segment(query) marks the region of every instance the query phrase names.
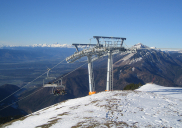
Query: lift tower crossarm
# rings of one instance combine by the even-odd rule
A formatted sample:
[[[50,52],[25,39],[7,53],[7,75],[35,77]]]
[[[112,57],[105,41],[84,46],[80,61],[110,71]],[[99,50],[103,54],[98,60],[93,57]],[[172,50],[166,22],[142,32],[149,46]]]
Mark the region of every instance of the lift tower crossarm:
[[[120,37],[113,37],[99,36],[93,36],[94,39],[95,37],[97,41],[97,45],[100,47],[101,46],[99,42],[100,37],[101,38],[114,39],[118,39],[122,40],[121,47],[122,45],[124,40],[126,40],[126,38]]]
[[[119,39],[126,40],[126,38],[120,37],[111,37],[99,36],[94,36],[92,37],[98,39],[96,38],[100,39],[98,38],[104,38],[115,39]]]
[[[80,45],[92,46],[96,46],[98,44],[71,44],[74,45],[77,51],[78,52],[79,52],[78,47]]]

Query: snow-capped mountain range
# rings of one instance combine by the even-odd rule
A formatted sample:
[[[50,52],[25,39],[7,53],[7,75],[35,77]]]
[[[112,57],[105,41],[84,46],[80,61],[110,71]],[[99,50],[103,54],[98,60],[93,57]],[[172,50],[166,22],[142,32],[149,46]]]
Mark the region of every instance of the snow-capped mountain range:
[[[55,43],[51,44],[40,44],[26,45],[12,45],[0,44],[0,48],[6,48],[11,47],[9,48],[14,47],[44,47],[57,48],[55,47],[60,48],[74,48],[74,46],[70,44],[64,44]],[[151,49],[160,50],[159,48],[153,47],[149,47],[145,45],[141,44],[143,43],[138,43],[131,47],[132,50],[132,48],[139,49]],[[173,51],[177,52],[182,53],[182,49],[172,49],[168,48],[170,49],[160,49],[163,51]],[[77,46],[80,47],[85,47],[83,46]]]
[[[75,47],[70,44],[64,44],[54,43],[52,44],[40,44],[26,45],[12,45],[0,44],[0,47],[65,47],[70,48]],[[141,48],[151,48],[147,46],[142,44],[143,43],[139,43],[133,46],[133,47],[138,49]],[[155,47],[150,47],[153,48]]]
[[[52,44],[40,44],[26,45],[20,45],[22,46],[14,45],[3,45],[5,44],[0,45],[0,47],[54,47],[67,48],[73,48],[73,46],[69,44],[63,44],[56,43]]]
[[[93,95],[75,99],[68,100],[64,102],[61,102],[45,108],[33,113],[26,116],[18,120],[10,122],[2,126],[6,128],[16,128],[14,127],[23,128],[45,127],[54,128],[69,128],[73,127],[78,128],[83,128],[87,127],[100,128],[100,127],[107,128],[126,127],[128,128],[133,127],[137,127],[141,128],[146,127],[153,127],[157,128],[166,127],[173,127],[178,128],[182,127],[182,100],[182,94],[181,92],[182,88],[168,87],[163,87],[158,85],[152,84],[147,84],[134,91],[123,91],[101,92]]]
[[[39,44],[27,45],[27,47],[62,47],[73,48],[73,46],[68,44],[61,44],[55,43],[53,44]]]

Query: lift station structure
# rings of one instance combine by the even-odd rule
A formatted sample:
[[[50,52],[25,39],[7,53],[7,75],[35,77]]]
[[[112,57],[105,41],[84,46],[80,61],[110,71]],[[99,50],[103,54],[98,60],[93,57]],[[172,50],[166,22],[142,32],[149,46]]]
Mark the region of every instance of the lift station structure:
[[[93,67],[93,61],[94,61],[104,56],[107,56],[108,54],[107,74],[106,90],[104,91],[112,91],[113,89],[113,60],[112,55],[117,53],[131,51],[130,49],[126,49],[123,45],[124,40],[126,40],[126,38],[118,37],[113,37],[97,36],[93,36],[94,40],[95,38],[97,42],[97,44],[71,44],[75,46],[76,50],[76,52],[72,55],[66,58],[66,60],[68,63],[72,63],[86,56],[87,58],[88,64],[88,68],[89,86],[89,95],[95,94],[96,93],[95,88],[94,78]],[[79,48],[80,47],[83,49],[79,50]],[[86,46],[85,47],[85,48],[82,47]]]

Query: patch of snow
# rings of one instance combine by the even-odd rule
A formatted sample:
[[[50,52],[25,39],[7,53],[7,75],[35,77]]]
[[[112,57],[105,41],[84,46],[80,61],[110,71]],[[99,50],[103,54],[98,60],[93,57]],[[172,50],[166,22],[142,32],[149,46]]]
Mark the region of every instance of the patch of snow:
[[[123,58],[121,59],[124,61],[128,60],[136,53],[130,53],[130,54]]]
[[[156,47],[149,47],[152,49],[156,49]]]
[[[139,58],[131,60],[129,63],[130,64],[135,63],[142,60],[142,57],[139,57]]]
[[[138,89],[136,90],[139,91],[151,92],[163,95],[168,96],[175,98],[182,99],[182,88],[178,87],[166,87],[154,84],[151,84],[149,83],[145,85]]]
[[[116,64],[120,62],[130,61],[128,60],[136,53],[131,53],[127,55],[121,59],[114,63]],[[122,55],[126,54],[128,53],[122,53]]]
[[[143,43],[139,43],[137,44],[136,44],[132,47],[139,49],[146,48],[150,48],[148,46],[141,44]]]

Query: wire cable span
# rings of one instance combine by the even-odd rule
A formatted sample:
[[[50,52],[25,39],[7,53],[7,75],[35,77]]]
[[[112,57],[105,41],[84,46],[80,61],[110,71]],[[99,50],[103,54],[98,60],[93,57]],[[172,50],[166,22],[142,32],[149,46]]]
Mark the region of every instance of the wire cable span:
[[[24,87],[28,85],[36,80],[42,76],[47,73],[47,71],[45,72],[30,82],[27,82],[29,83],[23,86],[19,89],[11,94],[0,101],[0,103],[8,98],[19,91]],[[66,60],[64,58],[64,60],[58,63],[58,64],[51,68],[49,69],[52,70],[53,69],[64,61]]]

